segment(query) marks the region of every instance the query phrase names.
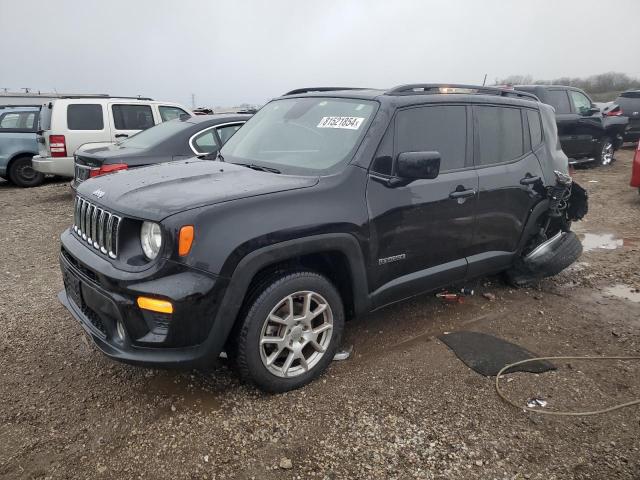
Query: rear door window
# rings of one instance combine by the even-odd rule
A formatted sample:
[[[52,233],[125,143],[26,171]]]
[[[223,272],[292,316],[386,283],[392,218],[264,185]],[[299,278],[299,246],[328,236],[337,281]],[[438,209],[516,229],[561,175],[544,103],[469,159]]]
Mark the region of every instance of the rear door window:
[[[154,126],[154,123],[152,110],[150,105],[128,105],[118,104],[116,105],[112,105],[112,112],[114,121],[114,125],[117,130],[144,130],[153,126]]]
[[[34,131],[35,129],[37,117],[36,112],[7,112],[0,115],[0,129],[18,129]]]
[[[233,125],[228,125],[221,127],[217,128],[217,132],[223,146],[228,140],[243,124],[235,124]]]
[[[539,145],[542,141],[542,128],[540,116],[538,112],[533,110],[526,110],[527,120],[528,120],[532,149]]]
[[[67,126],[69,130],[103,130],[104,128],[103,112],[102,105],[98,104],[69,104],[67,108]]]
[[[489,165],[507,162],[511,161],[523,155],[524,151],[524,140],[522,118],[520,109],[494,106],[475,106],[475,112],[477,127],[477,138],[479,145],[478,153],[479,157],[476,161],[476,165]]]
[[[211,153],[219,149],[216,137],[215,138],[214,127],[197,134],[191,141],[193,147],[197,153]]]
[[[179,107],[169,106],[164,106],[160,105],[159,108],[160,117],[163,122],[166,121],[178,118],[182,115],[190,115],[185,111]]]
[[[441,159],[441,172],[465,168],[467,126],[466,115],[466,107],[457,105],[447,105],[445,106],[431,106],[407,109],[399,112],[396,119],[396,153],[418,151],[436,151],[440,153]]]
[[[547,103],[553,106],[557,114],[564,114],[571,113],[571,108],[568,96],[566,90],[559,89],[547,90]]]

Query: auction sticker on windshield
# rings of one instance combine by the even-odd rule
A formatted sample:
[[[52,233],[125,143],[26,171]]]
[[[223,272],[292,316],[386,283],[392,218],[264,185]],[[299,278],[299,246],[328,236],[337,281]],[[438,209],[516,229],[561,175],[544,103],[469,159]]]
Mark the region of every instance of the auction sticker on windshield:
[[[330,117],[323,117],[317,126],[317,128],[336,128],[357,130],[364,121],[364,117],[350,117],[332,116]]]

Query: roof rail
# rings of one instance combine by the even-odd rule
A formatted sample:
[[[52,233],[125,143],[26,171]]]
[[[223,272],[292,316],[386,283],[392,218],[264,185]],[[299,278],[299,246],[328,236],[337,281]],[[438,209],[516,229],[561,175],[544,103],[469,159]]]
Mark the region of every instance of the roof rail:
[[[104,98],[127,99],[140,100],[149,101],[153,101],[153,99],[149,97],[135,96],[117,96],[106,94],[94,94],[90,95],[66,95],[58,97],[54,97],[55,100],[59,98],[64,99],[81,99]]]
[[[290,91],[284,94],[283,96],[301,94],[305,93],[320,92],[337,91],[344,90],[363,90],[366,88],[350,87],[308,87],[306,88],[301,88]]]
[[[385,92],[385,95],[398,96],[409,95],[450,93],[473,94],[480,94],[532,99],[532,100],[539,101],[538,97],[531,93],[509,89],[496,87],[459,84],[408,84],[395,87]]]

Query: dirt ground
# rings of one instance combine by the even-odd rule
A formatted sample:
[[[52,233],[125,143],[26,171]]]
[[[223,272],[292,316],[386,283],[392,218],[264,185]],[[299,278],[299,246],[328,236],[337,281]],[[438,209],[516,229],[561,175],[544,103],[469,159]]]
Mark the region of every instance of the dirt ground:
[[[492,378],[485,378],[466,367],[436,336],[448,331],[471,330],[494,334],[542,355],[640,355],[640,287],[640,195],[628,186],[632,150],[620,151],[613,167],[577,170],[574,178],[590,191],[590,213],[574,228],[583,236],[586,250],[579,262],[558,276],[542,282],[538,288],[513,290],[495,277],[472,282],[477,294],[461,304],[443,304],[431,294],[394,306],[347,324],[346,339],[355,349],[349,361],[335,362],[321,379],[303,389],[281,395],[265,395],[240,383],[224,364],[212,372],[183,372],[152,370],[115,363],[94,348],[55,296],[62,287],[57,258],[59,234],[71,224],[72,197],[66,182],[49,182],[40,188],[24,190],[0,182],[0,478],[311,479],[371,478],[376,479],[640,479],[640,411],[637,406],[598,416],[581,418],[544,417],[509,407],[497,397]],[[538,375],[518,373],[503,382],[506,393],[523,405],[529,397],[541,396],[548,400],[547,410],[589,410],[640,398],[640,365],[636,362],[557,362],[558,370]],[[482,296],[488,291],[497,297],[492,301]]]

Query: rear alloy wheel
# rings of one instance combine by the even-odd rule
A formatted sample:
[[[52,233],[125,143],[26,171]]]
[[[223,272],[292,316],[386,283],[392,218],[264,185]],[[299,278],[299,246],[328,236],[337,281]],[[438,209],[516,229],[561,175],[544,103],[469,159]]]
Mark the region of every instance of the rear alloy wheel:
[[[599,155],[598,162],[600,165],[605,166],[609,165],[613,162],[614,158],[614,148],[612,140],[608,138],[604,140],[601,151]]]
[[[335,354],[340,342],[344,321],[343,305],[339,294],[335,288],[325,277],[313,272],[294,272],[268,282],[251,305],[244,319],[237,337],[233,355],[240,374],[244,379],[269,392],[282,392],[300,387],[312,381],[324,371]]]
[[[43,174],[33,169],[31,157],[19,157],[12,161],[9,168],[9,177],[12,183],[20,187],[25,187],[25,188],[38,186],[43,182],[44,178]]]

